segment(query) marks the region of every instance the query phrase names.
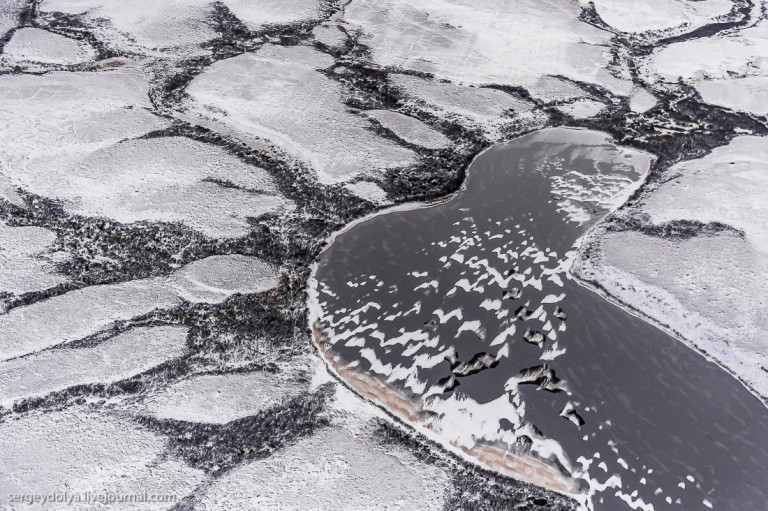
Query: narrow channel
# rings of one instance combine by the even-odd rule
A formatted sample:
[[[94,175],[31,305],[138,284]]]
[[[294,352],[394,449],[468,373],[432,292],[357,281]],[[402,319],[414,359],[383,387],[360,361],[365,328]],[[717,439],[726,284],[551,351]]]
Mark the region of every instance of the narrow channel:
[[[321,257],[315,276],[312,304],[317,340],[334,371],[354,388],[413,426],[496,471],[567,493],[581,495],[587,509],[614,511],[625,509],[711,509],[765,511],[768,494],[768,409],[732,376],[670,335],[583,287],[568,274],[579,238],[629,196],[645,177],[651,162],[650,155],[615,145],[605,134],[590,131],[558,128],[541,131],[486,150],[471,165],[465,187],[450,201],[431,207],[390,212],[370,218],[338,236]]]

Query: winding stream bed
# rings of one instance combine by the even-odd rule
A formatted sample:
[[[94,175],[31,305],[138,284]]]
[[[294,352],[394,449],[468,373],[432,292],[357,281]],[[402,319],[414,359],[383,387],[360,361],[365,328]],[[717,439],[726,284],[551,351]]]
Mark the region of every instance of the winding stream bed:
[[[558,128],[541,131],[485,151],[473,163],[464,189],[453,199],[432,207],[394,211],[370,218],[339,235],[320,258],[310,298],[316,339],[332,369],[354,389],[449,448],[504,474],[579,496],[587,508],[602,510],[670,508],[764,510],[768,495],[768,409],[733,377],[663,331],[607,301],[569,277],[576,241],[606,214],[624,202],[643,179],[651,163],[650,155],[617,146],[603,133]]]

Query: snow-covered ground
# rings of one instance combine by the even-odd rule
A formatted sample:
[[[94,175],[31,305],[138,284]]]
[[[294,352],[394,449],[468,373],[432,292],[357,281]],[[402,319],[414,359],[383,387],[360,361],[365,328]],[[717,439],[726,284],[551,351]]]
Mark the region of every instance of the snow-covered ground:
[[[203,494],[200,510],[225,510],[278,509],[319,511],[329,509],[347,510],[366,509],[374,503],[377,508],[392,510],[443,510],[443,496],[449,475],[441,471],[421,463],[409,452],[372,445],[357,438],[347,431],[335,428],[325,430],[290,447],[281,453],[265,461],[248,464],[238,468],[212,484]],[[386,477],[386,484],[382,484],[382,476]]]
[[[137,328],[118,335],[93,347],[54,349],[29,356],[6,361],[0,363],[0,406],[10,407],[13,402],[22,398],[36,397],[77,385],[96,383],[109,383],[126,379],[183,354],[188,330],[182,327],[161,326]]]
[[[643,195],[641,202],[629,212],[644,215],[650,225],[662,225],[680,221],[726,224],[735,230],[701,235],[688,239],[661,238],[636,232],[598,233],[589,240],[590,258],[582,262],[578,275],[600,285],[610,294],[660,323],[669,327],[732,371],[764,396],[768,395],[768,379],[764,370],[768,365],[768,322],[764,313],[768,304],[768,229],[765,221],[768,211],[768,137],[743,136],[699,159],[681,163],[670,169],[666,180]]]
[[[317,510],[334,509],[351,510],[371,508],[394,510],[420,509],[433,510],[443,509],[450,484],[450,474],[444,469],[424,462],[402,447],[370,440],[371,428],[387,415],[369,403],[363,402],[348,389],[339,386],[327,412],[330,422],[329,427],[315,435],[298,442],[282,452],[262,462],[255,462],[239,467],[206,488],[200,502],[201,509],[211,510],[285,509],[294,510]],[[312,385],[316,386],[333,380],[323,364],[316,364],[313,369]],[[381,484],[383,474],[388,483]]]
[[[247,54],[217,62],[192,82],[187,91],[191,99],[186,105],[189,111],[202,116],[210,117],[240,131],[269,140],[291,156],[312,168],[322,183],[336,183],[345,181],[363,173],[376,174],[386,169],[409,165],[416,161],[412,152],[376,135],[367,128],[367,120],[351,112],[342,102],[343,89],[319,71],[334,65],[331,57],[310,47],[285,47],[269,45],[252,54]]]
[[[142,70],[134,66],[99,72],[52,72],[41,76],[20,74],[0,76],[0,95],[5,99],[0,106],[0,171],[15,186],[46,196],[76,196],[83,192],[77,183],[69,178],[66,171],[94,152],[125,140],[143,135],[150,131],[166,128],[169,122],[149,111],[148,78]]]
[[[24,0],[2,0],[0,3],[0,37],[5,37],[7,33],[18,25],[18,17],[25,4]]]
[[[223,4],[227,6],[237,18],[253,29],[259,29],[273,25],[287,25],[304,22],[317,22],[322,18],[324,1],[316,0],[224,0]]]
[[[733,2],[726,0],[700,0],[696,1],[678,0],[593,0],[593,5],[603,21],[611,27],[624,32],[643,32],[653,30],[664,30],[684,25],[687,30],[697,28],[712,19],[728,14],[733,6]]]
[[[763,20],[741,31],[729,32],[713,37],[687,40],[671,44],[656,51],[641,68],[647,79],[674,82],[681,79],[695,87],[705,102],[716,105],[761,115],[768,115],[768,94],[766,87],[768,80],[768,22]]]
[[[554,117],[582,126],[609,128],[620,143],[647,142],[629,131],[622,141],[623,115],[649,124],[644,133],[675,133],[682,120],[653,117],[682,97],[679,76],[708,102],[757,115],[766,115],[766,25],[756,4],[746,25],[677,41],[648,53],[637,46],[724,20],[735,3],[724,0],[594,0],[594,11],[623,36],[590,23],[586,2],[554,0],[469,1],[181,0],[130,3],[120,0],[0,0],[0,453],[0,509],[11,509],[10,493],[59,491],[172,492],[185,509],[311,508],[335,505],[348,509],[571,508],[573,503],[555,493],[476,473],[404,428],[387,444],[380,427],[389,417],[329,378],[306,337],[304,291],[310,265],[328,236],[342,225],[395,201],[442,196],[456,189],[466,166],[483,146],[551,125]],[[766,235],[762,227],[765,139],[743,136],[701,160],[679,164],[637,209],[655,224],[682,219],[725,223],[739,230],[684,240],[657,239],[637,232],[607,234],[589,268],[595,279],[622,281],[612,293],[679,331],[759,389],[766,389],[764,334]],[[628,197],[636,177],[592,182],[573,176],[552,184],[572,221],[609,210]],[[612,154],[645,169],[645,152]],[[255,417],[272,429],[251,444]],[[693,113],[689,132],[709,127]],[[205,438],[188,453],[178,445]],[[115,503],[110,508],[138,510],[137,504]],[[391,489],[378,485],[385,473]],[[594,197],[595,186],[611,193]],[[731,128],[712,128],[727,137]],[[659,296],[667,306],[650,305]]]
[[[55,175],[48,172],[49,179],[41,183],[41,194],[66,200],[68,211],[89,216],[103,216],[125,223],[143,221],[166,222],[180,222],[211,237],[237,237],[246,234],[249,229],[248,219],[272,212],[285,212],[291,209],[291,204],[280,196],[270,176],[264,170],[245,163],[216,147],[182,137],[163,137],[157,138],[123,141],[108,147],[95,151],[79,161],[61,167]]]
[[[47,257],[47,253],[56,238],[54,233],[46,229],[38,227],[10,227],[0,220],[0,292],[15,294],[20,294],[31,291],[47,289],[65,281],[65,277],[56,272],[55,265],[57,257],[60,259],[68,257],[66,253],[52,253]]]
[[[470,127],[478,127],[492,140],[500,138],[499,128],[506,123],[512,121],[515,116],[527,117],[533,106],[530,102],[513,96],[499,90],[489,88],[467,87],[451,83],[428,80],[405,74],[390,75],[390,83],[404,94],[407,103],[414,107],[420,107],[431,113]]]
[[[86,43],[36,28],[24,28],[16,31],[4,49],[2,59],[4,64],[11,65],[27,62],[36,62],[46,64],[56,64],[69,65],[78,64],[92,60],[95,56],[95,51]]]
[[[40,502],[29,505],[11,501],[11,495],[77,494],[84,500],[87,492],[105,498],[109,493],[114,498],[147,493],[164,497],[168,495],[179,501],[194,489],[204,478],[203,472],[175,459],[166,457],[168,439],[143,429],[130,421],[101,412],[92,412],[86,407],[76,407],[65,411],[49,413],[36,413],[0,424],[0,446],[4,454],[0,462],[0,471],[3,475],[3,492],[0,496],[0,508],[12,509],[22,505],[29,509],[62,509],[64,504],[44,505]],[[169,509],[168,501],[157,502],[114,502],[109,504],[110,509],[130,510],[145,509],[158,510]],[[77,509],[104,509],[104,502],[75,503]]]
[[[0,78],[0,88],[9,100],[0,107],[5,115],[5,127],[0,134],[0,170],[13,184],[33,193],[62,200],[66,210],[78,214],[111,218],[124,223],[144,221],[179,222],[213,237],[236,237],[248,233],[248,219],[270,212],[286,212],[292,205],[279,195],[270,175],[211,145],[180,137],[134,138],[168,126],[168,121],[149,112],[146,74],[138,68],[128,67],[110,71],[79,73],[56,72],[41,76],[7,76]],[[41,115],[51,108],[60,108],[60,114],[52,116]],[[33,125],[36,133],[33,139],[26,135]]]
[[[551,0],[515,0],[506,4],[503,9],[493,0],[468,1],[464,0],[432,0],[415,4],[394,0],[375,2],[353,0],[345,9],[345,21],[359,28],[362,42],[371,48],[374,63],[433,74],[438,77],[465,84],[498,84],[523,86],[535,92],[540,77],[544,75],[561,75],[571,79],[598,84],[617,93],[626,93],[631,87],[630,81],[614,77],[607,69],[610,60],[609,43],[612,34],[577,21],[582,9],[574,3]]]
[[[257,372],[244,374],[204,375],[180,382],[151,397],[147,402],[149,413],[158,418],[217,424],[224,424],[236,419],[253,415],[279,404],[285,399],[298,393],[302,387],[290,382],[277,382],[278,374]]]
[[[391,131],[401,139],[408,143],[423,147],[429,149],[440,149],[445,148],[450,145],[450,141],[442,134],[430,128],[417,119],[395,112],[384,110],[372,110],[365,113],[369,118],[376,120],[383,127]]]
[[[226,256],[215,256],[191,263],[170,276],[136,280],[123,283],[88,287],[36,302],[28,306],[15,308],[0,317],[0,360],[6,360],[61,344],[65,344],[96,334],[117,322],[143,315],[157,309],[169,308],[180,304],[183,299],[198,303],[220,303],[235,293],[252,293],[267,290],[277,284],[276,274],[271,267],[255,258],[234,255]]]
[[[144,2],[140,4],[118,0],[43,0],[40,4],[39,9],[43,15],[61,13],[72,16],[82,16],[95,33],[110,47],[123,49],[141,54],[190,56],[208,53],[201,45],[215,38],[216,34],[211,18],[213,7],[212,2],[197,0],[174,0],[159,2]]]

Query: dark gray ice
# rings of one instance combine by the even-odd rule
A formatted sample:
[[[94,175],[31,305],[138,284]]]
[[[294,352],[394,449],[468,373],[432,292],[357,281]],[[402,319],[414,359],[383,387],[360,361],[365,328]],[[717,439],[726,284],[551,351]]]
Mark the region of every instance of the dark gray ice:
[[[641,180],[649,162],[646,155],[617,147],[601,133],[551,128],[489,149],[471,165],[465,189],[448,202],[432,207],[392,212],[372,218],[339,235],[322,256],[316,275],[321,326],[331,354],[348,367],[382,380],[428,410],[447,442],[476,441],[534,455],[578,478],[596,510],[681,508],[765,511],[768,500],[768,410],[736,379],[670,335],[588,290],[567,276],[576,240],[626,197]],[[541,439],[554,439],[563,450],[559,452]]]

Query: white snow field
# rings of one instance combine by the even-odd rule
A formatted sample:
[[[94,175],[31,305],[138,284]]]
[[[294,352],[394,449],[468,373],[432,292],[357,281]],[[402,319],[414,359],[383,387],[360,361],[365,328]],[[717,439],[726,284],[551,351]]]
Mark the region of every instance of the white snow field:
[[[556,107],[559,111],[576,119],[584,119],[594,117],[600,114],[605,108],[605,104],[601,103],[601,102],[588,99],[580,99],[570,103]]]
[[[11,30],[17,26],[17,20],[20,13],[25,4],[25,0],[0,0],[0,38],[4,37]]]
[[[632,85],[630,81],[614,77],[608,70],[610,33],[578,21],[582,9],[575,3],[552,0],[515,0],[505,3],[504,9],[494,0],[431,0],[415,4],[396,0],[374,2],[352,0],[345,10],[344,20],[359,27],[361,42],[370,47],[374,62],[380,65],[431,73],[437,77],[464,84],[500,84],[525,86],[535,95],[538,80],[545,75],[561,75],[571,79],[598,84],[618,94],[627,94]]]
[[[729,32],[709,38],[700,38],[674,43],[657,50],[640,68],[648,79],[674,82],[680,79],[694,86],[707,103],[761,115],[768,115],[768,93],[765,88],[768,83],[768,22],[763,20],[753,26],[739,31]]]
[[[47,172],[48,180],[42,180],[38,188],[42,194],[67,200],[65,209],[77,214],[110,218],[125,223],[144,221],[167,222],[180,222],[213,238],[237,237],[247,234],[250,229],[248,218],[271,212],[284,211],[292,208],[291,204],[280,196],[275,187],[272,179],[264,170],[247,164],[219,148],[183,137],[162,137],[139,140],[128,140],[94,152],[77,162],[57,169],[55,174]]]
[[[703,100],[708,103],[760,115],[768,115],[768,76],[751,76],[742,78],[728,79],[702,80],[696,84],[696,89],[701,95]]]
[[[5,46],[0,61],[8,65],[26,62],[32,62],[46,64],[74,65],[93,60],[97,54],[87,43],[36,28],[21,28],[14,32],[13,36]]]
[[[6,75],[0,77],[0,95],[5,99],[0,105],[0,173],[6,176],[13,185],[34,193],[47,193],[52,181],[64,186],[58,193],[78,193],[83,190],[72,191],[74,184],[68,184],[66,175],[57,176],[57,171],[62,172],[95,151],[108,147],[125,139],[141,136],[150,131],[166,128],[170,122],[149,112],[147,76],[139,69],[131,67],[101,72],[51,72],[41,76],[29,75]]]
[[[302,386],[278,374],[261,372],[243,374],[203,375],[178,382],[145,400],[148,413],[160,419],[171,419],[183,421],[217,424],[224,424],[236,419],[253,415],[268,409],[297,394],[302,390]]]
[[[124,321],[160,309],[170,308],[181,303],[182,298],[198,303],[220,303],[234,294],[259,292],[276,285],[277,279],[273,269],[256,258],[236,255],[211,257],[189,264],[167,278],[161,277],[135,280],[118,284],[91,286],[13,309],[0,317],[0,360],[6,360],[54,346],[81,339],[97,333],[119,321]]]
[[[450,140],[442,134],[436,131],[415,118],[395,112],[384,110],[371,110],[365,112],[365,115],[381,124],[381,126],[391,131],[401,139],[408,143],[420,146],[429,149],[441,149],[450,146]]]
[[[513,116],[525,116],[534,107],[530,102],[520,99],[499,90],[489,88],[467,87],[449,83],[432,81],[406,74],[392,74],[389,78],[390,83],[402,92],[410,106],[423,109],[434,114],[457,122],[463,125],[477,127],[483,130],[490,140],[500,138],[499,128],[505,123],[513,120]]]
[[[349,40],[349,38],[344,30],[337,23],[324,23],[313,28],[312,33],[316,41],[333,50],[341,50],[346,45]]]
[[[79,494],[84,500],[86,491],[104,496],[108,491],[113,497],[145,494],[170,495],[179,501],[194,489],[205,477],[203,472],[167,455],[168,441],[126,420],[80,407],[49,413],[32,413],[21,418],[0,423],[0,472],[3,476],[3,491],[0,495],[0,509],[19,509],[19,504],[8,502],[12,494],[37,494],[60,493]],[[97,502],[71,504],[72,509],[92,510],[105,508],[128,511],[149,510],[164,510],[173,506],[173,502],[116,502],[107,505]],[[24,505],[24,509],[67,509],[63,504],[46,505],[38,504]]]
[[[341,101],[343,91],[338,83],[317,71],[331,66],[334,62],[330,56],[309,47],[287,47],[268,45],[255,52],[216,62],[194,79],[187,90],[191,100],[185,104],[191,113],[212,118],[230,127],[254,136],[269,140],[288,154],[312,168],[322,183],[331,184],[346,181],[361,173],[376,175],[382,170],[413,164],[415,157],[414,153],[376,135],[368,129],[368,122],[361,116],[353,114]]]
[[[722,222],[744,231],[746,241],[760,252],[768,256],[768,225],[765,221],[768,216],[768,137],[743,136],[736,138],[728,145],[714,149],[712,153],[700,159],[680,163],[669,170],[672,177],[645,199],[644,211],[651,215],[651,220],[657,224],[675,220],[697,220],[705,223]]]
[[[638,113],[643,113],[654,107],[658,102],[655,96],[645,89],[639,87],[634,89],[630,97],[629,107],[632,111]]]
[[[359,182],[347,184],[343,187],[355,195],[359,197],[379,205],[389,204],[392,202],[388,199],[385,191],[375,183],[368,181],[361,181]]]
[[[545,103],[565,101],[588,97],[589,95],[581,88],[573,82],[551,76],[544,76],[539,78],[533,90],[530,91],[533,97]]]
[[[195,303],[220,303],[233,294],[246,294],[262,292],[277,286],[279,282],[278,274],[273,266],[255,257],[236,255],[225,255],[221,256],[212,256],[190,263],[179,270],[169,278],[171,287],[175,288],[181,297],[188,301]]]
[[[155,278],[110,285],[92,286],[12,309],[6,315],[0,315],[0,360],[6,360],[50,347],[84,338],[112,325],[116,321],[127,320],[159,308],[166,308],[178,303],[178,296],[165,285],[163,279]]]
[[[33,193],[62,200],[67,211],[88,216],[106,217],[125,223],[144,221],[182,223],[211,237],[238,237],[250,232],[248,219],[265,213],[291,210],[293,205],[278,194],[272,179],[264,170],[245,163],[215,146],[181,137],[164,137],[136,140],[129,139],[167,126],[169,122],[148,112],[147,78],[141,70],[131,67],[112,71],[81,73],[53,73],[43,76],[7,76],[0,78],[0,89],[9,99],[0,108],[7,123],[0,133],[0,169],[14,185]],[[57,115],[42,115],[46,108],[56,108]],[[34,127],[37,137],[28,137],[27,132]]]
[[[51,246],[57,238],[54,232],[38,227],[12,227],[0,220],[0,292],[18,294],[50,288],[66,281],[65,277],[56,271],[54,263],[67,257],[66,253],[49,253]]]
[[[321,0],[223,0],[223,4],[227,6],[234,15],[251,29],[256,30],[272,25],[287,25],[302,22],[309,22],[321,19],[322,13]]]
[[[598,283],[618,299],[674,330],[738,375],[764,396],[768,394],[768,382],[761,367],[768,367],[768,320],[764,313],[768,305],[768,285],[764,277],[768,272],[768,226],[764,220],[768,215],[768,138],[745,136],[734,139],[728,146],[716,148],[704,158],[680,163],[668,171],[669,179],[647,194],[638,209],[649,216],[654,225],[677,220],[692,220],[706,223],[717,222],[731,226],[743,233],[743,237],[733,232],[724,232],[711,236],[701,236],[685,240],[667,240],[636,233],[607,233],[603,241],[591,237],[589,245],[599,250],[591,259],[583,262],[577,273],[582,277]]]
[[[605,23],[618,30],[625,32],[643,32],[651,30],[663,30],[685,25],[686,29],[691,30],[703,25],[711,19],[728,14],[734,3],[728,0],[699,0],[695,1],[681,0],[593,0],[595,9]]]
[[[202,498],[200,509],[207,511],[245,511],[254,509],[273,510],[320,511],[329,509],[348,511],[376,508],[397,511],[417,509],[426,511],[442,509],[448,475],[434,467],[420,462],[410,453],[395,446],[377,446],[371,442],[360,439],[344,429],[328,428],[300,441],[267,459],[238,467],[211,484]],[[386,477],[386,483],[382,485],[382,477]]]
[[[55,349],[16,359],[0,362],[0,405],[9,408],[17,399],[41,396],[76,385],[95,383],[109,383],[122,380],[150,369],[168,360],[184,354],[188,328],[173,326],[136,328],[115,336],[92,347]]]
[[[123,0],[43,0],[38,8],[44,13],[60,13],[83,16],[96,35],[108,46],[142,54],[167,57],[200,55],[210,53],[201,46],[217,36],[211,17],[213,10],[212,2],[205,0],[169,0],[150,2],[127,2]]]

